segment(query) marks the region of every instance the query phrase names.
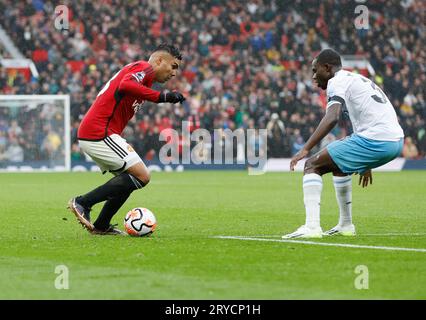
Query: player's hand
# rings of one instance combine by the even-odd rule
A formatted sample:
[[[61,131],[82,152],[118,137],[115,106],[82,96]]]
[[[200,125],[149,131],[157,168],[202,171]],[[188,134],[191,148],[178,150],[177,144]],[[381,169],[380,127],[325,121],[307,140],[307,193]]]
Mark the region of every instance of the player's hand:
[[[362,174],[360,174],[359,183],[360,186],[362,182],[362,188],[369,186],[368,185],[368,184],[372,184],[372,174],[371,170],[368,170]]]
[[[294,171],[294,167],[295,167],[298,161],[304,158],[308,155],[309,151],[305,150],[307,149],[302,148],[301,150],[294,155],[291,159],[290,166],[290,170],[293,171]]]
[[[181,103],[186,100],[184,96],[180,93],[176,91],[171,91],[173,92],[161,92],[160,94],[159,101],[157,102],[161,103],[165,102],[174,103]]]

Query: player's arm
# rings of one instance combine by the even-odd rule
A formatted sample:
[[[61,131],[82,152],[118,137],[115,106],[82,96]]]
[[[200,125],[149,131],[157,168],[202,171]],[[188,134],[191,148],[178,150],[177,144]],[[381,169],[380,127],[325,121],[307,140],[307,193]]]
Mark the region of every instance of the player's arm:
[[[341,102],[335,102],[327,108],[325,115],[312,135],[308,140],[304,146],[304,147],[308,152],[324,138],[335,126],[338,122],[340,118],[341,112]]]
[[[338,101],[334,101],[327,109],[325,115],[319,124],[317,128],[301,150],[292,157],[290,164],[290,170],[294,170],[294,168],[298,161],[302,159],[307,156],[311,149],[316,145],[333,129],[340,119],[341,109],[342,104]]]
[[[185,99],[181,93],[175,92],[160,92],[152,89],[144,85],[143,78],[144,74],[140,72],[136,73],[130,73],[125,76],[121,81],[118,88],[119,93],[128,94],[140,99],[150,101],[155,103],[170,102],[170,103],[183,102]]]
[[[160,94],[160,92],[152,89],[148,87],[143,84],[143,79],[138,78],[138,73],[129,73],[122,79],[119,85],[118,89],[119,93],[133,96],[136,98],[153,102],[158,102]]]

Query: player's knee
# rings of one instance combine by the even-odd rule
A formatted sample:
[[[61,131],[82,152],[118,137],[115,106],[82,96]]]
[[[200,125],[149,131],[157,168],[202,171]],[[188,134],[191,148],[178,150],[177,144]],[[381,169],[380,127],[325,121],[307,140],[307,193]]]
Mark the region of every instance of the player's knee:
[[[144,183],[146,185],[150,182],[151,178],[151,173],[148,171],[144,174],[143,179],[141,179]]]
[[[140,180],[143,184],[143,186],[146,186],[150,181],[151,177],[151,173],[148,171],[141,173],[137,175],[138,180]]]
[[[305,162],[304,167],[304,173],[305,173],[310,170],[312,169],[313,165],[313,160],[312,158],[308,158]]]
[[[320,174],[318,168],[318,167],[315,162],[316,159],[314,157],[310,157],[312,158],[308,158],[305,162],[304,169],[304,174],[306,174],[315,173]]]
[[[150,181],[151,177],[150,171],[148,169],[143,163],[139,163],[129,168],[126,172],[128,173],[137,179],[142,187],[146,186]]]

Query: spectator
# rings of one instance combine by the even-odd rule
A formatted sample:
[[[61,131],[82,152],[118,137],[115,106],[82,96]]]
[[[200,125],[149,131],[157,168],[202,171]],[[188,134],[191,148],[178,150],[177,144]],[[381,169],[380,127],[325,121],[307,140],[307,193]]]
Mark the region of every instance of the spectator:
[[[71,149],[71,158],[72,162],[74,160],[79,161],[84,159],[84,156],[79,147],[78,143],[73,143]]]
[[[287,152],[287,146],[284,144],[286,143],[285,136],[285,127],[283,121],[279,117],[277,113],[272,113],[271,119],[268,123],[266,127],[268,134],[268,157],[275,158],[285,157]]]
[[[296,153],[302,149],[305,143],[305,142],[302,136],[301,137],[300,135],[296,137],[295,140],[292,145],[292,156],[296,154]]]
[[[12,120],[8,132],[9,140],[16,139],[18,139],[22,134],[22,128],[19,126],[17,121],[16,120]]]
[[[27,58],[32,58],[34,53],[42,53],[42,59],[36,65],[40,74],[39,78],[28,81],[21,75],[8,74],[2,69],[0,73],[0,93],[25,94],[71,94],[72,123],[78,123],[100,90],[120,67],[136,59],[144,59],[157,44],[171,39],[183,50],[185,59],[182,72],[184,82],[170,82],[170,86],[188,94],[188,100],[183,106],[165,107],[166,113],[148,103],[130,126],[129,132],[139,135],[138,126],[143,132],[144,146],[152,157],[158,150],[159,144],[154,133],[167,123],[178,129],[182,122],[195,114],[199,116],[199,126],[210,130],[221,127],[238,128],[267,128],[270,115],[276,113],[285,126],[284,132],[278,125],[268,139],[269,156],[290,157],[294,142],[301,141],[294,129],[298,128],[301,139],[305,141],[324,113],[325,100],[311,80],[310,62],[312,58],[324,45],[332,47],[344,55],[366,53],[387,95],[394,105],[402,126],[423,158],[426,153],[425,139],[426,53],[424,46],[426,33],[423,21],[424,1],[387,2],[385,7],[369,4],[371,28],[365,32],[357,32],[353,25],[353,16],[345,14],[353,11],[353,3],[349,1],[340,2],[307,0],[302,2],[271,0],[242,1],[186,0],[175,2],[152,0],[122,2],[108,1],[101,4],[87,0],[78,0],[67,3],[73,15],[70,30],[62,32],[52,28],[51,5],[37,6],[31,2],[4,0],[1,5],[0,16],[4,28]],[[346,133],[343,127],[334,131],[337,138]],[[146,31],[140,38],[140,30]]]
[[[18,141],[16,138],[12,138],[11,140],[10,138],[10,144],[6,150],[4,157],[5,159],[11,162],[23,162],[24,160],[24,152],[23,148],[19,145]]]

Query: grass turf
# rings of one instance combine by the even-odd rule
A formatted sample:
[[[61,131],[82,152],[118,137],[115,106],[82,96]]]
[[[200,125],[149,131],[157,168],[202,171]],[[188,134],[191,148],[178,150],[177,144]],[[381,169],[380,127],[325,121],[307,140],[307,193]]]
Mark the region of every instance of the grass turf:
[[[80,227],[71,213],[65,209],[68,198],[88,191],[106,181],[107,177],[96,173],[36,174],[0,174],[0,212],[3,229],[0,235],[0,299],[426,299],[426,252],[411,252],[389,251],[360,248],[327,247],[294,243],[229,240],[212,238],[219,235],[238,236],[270,236],[274,239],[280,239],[280,235],[291,232],[304,223],[304,208],[300,173],[267,174],[259,176],[250,176],[245,172],[184,172],[180,173],[154,173],[150,185],[143,190],[135,192],[113,220],[122,228],[122,220],[127,210],[139,206],[150,208],[156,215],[159,225],[152,237],[145,238],[92,236]],[[357,186],[357,175],[353,180],[353,214],[358,233],[357,238],[329,237],[312,241],[320,242],[413,248],[426,248],[426,171],[405,171],[397,173],[374,173],[374,184],[365,189]],[[335,225],[339,216],[331,176],[325,176],[321,208],[321,222],[324,230]],[[354,269],[359,265],[367,266],[369,274],[369,289],[357,290],[354,284],[357,275]],[[69,290],[55,289],[55,279],[61,275],[54,272],[57,265],[65,265],[69,271]],[[95,218],[101,207],[97,205],[93,214]]]

